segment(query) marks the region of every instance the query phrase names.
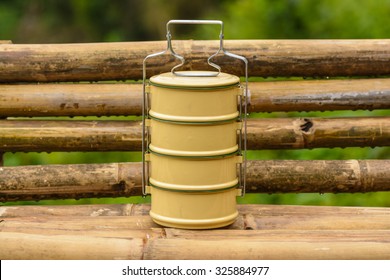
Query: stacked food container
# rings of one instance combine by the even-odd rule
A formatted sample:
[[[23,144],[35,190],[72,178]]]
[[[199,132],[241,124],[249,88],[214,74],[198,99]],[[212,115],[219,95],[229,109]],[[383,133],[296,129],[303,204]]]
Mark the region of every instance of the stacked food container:
[[[155,222],[164,226],[182,228],[198,229],[222,227],[233,223],[238,215],[236,204],[236,196],[241,194],[243,181],[242,168],[243,157],[242,148],[243,123],[242,116],[242,99],[243,91],[238,77],[218,71],[173,71],[151,77],[145,87],[145,70],[144,74],[144,96],[143,149],[144,153],[143,182],[145,193],[151,193],[151,208],[150,215]],[[174,53],[169,42],[167,47]]]

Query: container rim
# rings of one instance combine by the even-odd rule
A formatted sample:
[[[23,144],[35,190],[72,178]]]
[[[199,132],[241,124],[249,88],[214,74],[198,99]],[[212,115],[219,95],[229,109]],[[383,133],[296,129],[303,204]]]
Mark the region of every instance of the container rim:
[[[180,155],[171,155],[159,153],[152,150],[148,148],[148,152],[155,155],[167,157],[176,158],[180,158],[199,159],[221,159],[226,157],[241,156],[239,150],[233,151],[235,152],[225,154],[217,155],[206,155],[198,156]]]
[[[239,118],[238,116],[233,118],[224,120],[208,121],[185,121],[173,120],[163,119],[150,115],[150,119],[160,122],[167,123],[183,125],[212,125],[217,124],[215,125],[222,124],[226,124],[234,122],[239,122]]]
[[[187,185],[187,189],[170,188],[158,186],[149,182],[149,185],[154,188],[161,190],[172,192],[176,192],[193,193],[212,193],[223,192],[232,189],[237,189],[239,186],[239,184],[237,183],[231,186],[222,188],[208,189],[195,189],[195,187],[191,188],[190,189]],[[186,187],[184,184],[183,187]],[[202,187],[204,186],[199,186]]]
[[[200,90],[202,91],[207,90],[227,89],[240,86],[240,78],[234,75],[226,73],[221,72],[218,76],[212,77],[186,76],[176,76],[170,72],[166,72],[158,75],[152,76],[149,80],[149,85],[152,86],[164,88],[175,89]],[[200,73],[208,73],[211,71],[179,71],[177,72]]]

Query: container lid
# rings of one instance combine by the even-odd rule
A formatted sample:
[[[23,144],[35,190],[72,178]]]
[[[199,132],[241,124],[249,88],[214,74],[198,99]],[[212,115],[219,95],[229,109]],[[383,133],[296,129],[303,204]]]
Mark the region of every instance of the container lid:
[[[151,77],[150,80],[151,85],[158,86],[166,87],[183,88],[205,88],[203,87],[213,88],[228,87],[237,85],[240,82],[239,77],[229,74],[220,72],[217,76],[193,76],[195,75],[201,75],[207,73],[216,73],[211,71],[176,71],[183,73],[185,72],[192,76],[180,76],[173,74],[170,72],[165,73]]]

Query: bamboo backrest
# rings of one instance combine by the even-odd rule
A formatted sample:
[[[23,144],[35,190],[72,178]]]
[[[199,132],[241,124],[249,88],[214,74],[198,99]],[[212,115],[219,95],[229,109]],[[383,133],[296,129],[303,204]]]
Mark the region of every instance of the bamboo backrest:
[[[141,147],[141,128],[138,120],[105,120],[41,119],[40,117],[110,116],[137,116],[141,115],[142,84],[127,81],[142,79],[142,62],[145,56],[165,48],[165,42],[138,42],[116,43],[24,45],[3,41],[0,47],[0,153],[13,152],[98,151],[139,151]],[[250,94],[249,113],[272,112],[358,110],[390,109],[390,40],[240,40],[226,42],[225,49],[244,56],[249,60]],[[121,197],[141,194],[141,163],[106,163],[108,164],[59,165],[0,167],[0,201],[10,201],[91,197]],[[388,191],[390,187],[390,159],[373,160],[277,160],[249,161],[247,170],[248,192],[282,193],[295,192],[351,192]],[[307,149],[335,147],[374,147],[390,145],[390,120],[389,116],[377,117],[342,117],[333,118],[292,117],[274,118],[249,118],[248,123],[248,150],[276,149]],[[183,69],[188,70],[201,68],[208,53],[212,53],[217,43],[213,41],[174,41],[189,59]],[[166,57],[152,62],[147,75],[170,71],[175,62]],[[220,60],[224,72],[242,75],[242,65],[232,60]],[[254,77],[305,77],[309,80],[257,81]]]

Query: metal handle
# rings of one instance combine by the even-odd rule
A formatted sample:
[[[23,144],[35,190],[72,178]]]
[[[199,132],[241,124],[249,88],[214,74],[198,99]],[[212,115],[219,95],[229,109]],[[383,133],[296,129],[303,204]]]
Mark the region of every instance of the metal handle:
[[[239,150],[243,157],[243,162],[240,166],[239,171],[240,169],[239,179],[242,190],[242,196],[245,196],[246,182],[246,161],[247,139],[247,105],[249,100],[248,97],[248,61],[245,57],[231,53],[225,50],[223,44],[224,35],[223,32],[223,22],[219,20],[169,20],[166,26],[167,30],[166,36],[168,45],[166,50],[146,56],[143,61],[143,100],[142,113],[143,117],[142,126],[142,164],[143,168],[142,181],[142,192],[144,196],[147,195],[146,190],[146,185],[148,181],[149,173],[149,169],[146,162],[145,154],[148,150],[149,140],[149,132],[146,126],[146,119],[149,119],[149,101],[148,94],[146,91],[146,61],[151,58],[166,54],[168,52],[175,57],[181,60],[181,63],[172,68],[171,71],[174,75],[181,76],[204,76],[202,77],[217,76],[221,71],[221,67],[211,61],[212,58],[221,53],[227,56],[243,61],[245,65],[245,84],[244,95],[240,95],[240,121],[242,121],[244,125],[240,132],[239,142],[240,146]],[[220,25],[221,27],[219,38],[220,38],[220,45],[218,51],[207,59],[208,64],[218,70],[218,72],[212,73],[208,72],[201,75],[199,74],[190,74],[183,72],[174,72],[177,68],[182,66],[185,62],[185,58],[179,55],[173,50],[171,42],[172,37],[169,28],[170,24],[213,24]]]
[[[221,67],[210,60],[221,52],[224,52],[223,47],[223,40],[224,36],[223,31],[223,22],[219,20],[171,20],[166,24],[167,34],[166,34],[168,45],[168,49],[173,56],[182,62],[178,65],[174,66],[171,70],[172,73],[178,76],[197,76],[210,77],[217,76],[221,71]],[[173,50],[171,42],[172,36],[169,27],[172,24],[207,24],[220,25],[221,27],[219,36],[220,40],[220,46],[217,52],[209,57],[207,60],[208,65],[213,67],[219,71],[215,73],[209,72],[201,72],[197,73],[191,72],[176,72],[176,69],[184,65],[185,61],[184,57],[179,55]]]

